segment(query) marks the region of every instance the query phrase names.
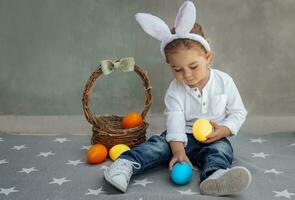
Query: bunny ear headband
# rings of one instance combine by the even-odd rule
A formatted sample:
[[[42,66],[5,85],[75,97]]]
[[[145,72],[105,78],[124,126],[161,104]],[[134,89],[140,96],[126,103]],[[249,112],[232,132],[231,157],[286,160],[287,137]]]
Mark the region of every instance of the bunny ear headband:
[[[171,34],[170,30],[166,23],[161,19],[148,13],[136,13],[135,17],[137,21],[141,26],[146,33],[157,39],[161,41],[160,52],[165,59],[164,47],[169,43],[176,39],[180,38],[184,38],[193,40],[198,42],[203,45],[206,51],[211,51],[209,43],[200,35],[196,34],[190,32],[193,27],[195,23],[196,15],[196,9],[194,5],[191,1],[185,1],[180,8],[176,17],[174,27],[175,25],[175,30],[176,34]]]

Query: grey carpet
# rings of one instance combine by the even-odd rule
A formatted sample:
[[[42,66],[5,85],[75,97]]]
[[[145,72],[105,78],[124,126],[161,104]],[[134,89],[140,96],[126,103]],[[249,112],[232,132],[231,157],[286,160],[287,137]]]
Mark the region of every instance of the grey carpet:
[[[123,194],[119,192],[108,184],[103,177],[103,170],[112,162],[108,160],[99,165],[89,165],[85,163],[85,157],[86,147],[90,145],[90,136],[84,136],[67,135],[45,136],[20,135],[14,134],[0,133],[0,200],[9,199],[18,200],[22,199],[55,200],[68,199],[72,200],[85,199],[123,199],[129,200],[134,199],[139,200],[154,199],[152,200],[169,199],[255,199],[259,200],[266,199],[295,199],[295,133],[280,133],[276,134],[255,136],[241,133],[237,136],[231,139],[235,152],[235,158],[233,166],[241,165],[249,168],[253,176],[253,182],[247,191],[238,196],[222,197],[217,197],[203,196],[199,194],[199,170],[194,170],[193,179],[189,184],[182,186],[174,186],[169,179],[169,173],[166,167],[160,167],[148,171],[141,175],[133,177],[129,187],[127,193]],[[65,141],[60,138],[67,138]]]

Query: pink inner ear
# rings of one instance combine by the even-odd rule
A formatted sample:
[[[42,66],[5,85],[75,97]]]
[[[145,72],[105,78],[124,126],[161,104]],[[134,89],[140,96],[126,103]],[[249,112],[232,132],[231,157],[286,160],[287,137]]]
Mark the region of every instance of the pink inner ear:
[[[182,20],[183,12],[184,8],[188,5],[186,3],[185,5],[181,7],[177,15],[175,23],[175,29],[179,24],[181,18]]]

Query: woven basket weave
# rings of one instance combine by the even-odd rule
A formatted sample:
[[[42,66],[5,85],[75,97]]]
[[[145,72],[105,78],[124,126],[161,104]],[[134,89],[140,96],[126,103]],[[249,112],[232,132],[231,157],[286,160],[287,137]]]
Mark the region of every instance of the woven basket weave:
[[[122,116],[110,115],[95,115],[90,111],[89,106],[89,96],[96,80],[102,73],[101,65],[96,69],[89,78],[85,86],[83,93],[82,101],[84,114],[87,120],[92,126],[92,131],[91,144],[104,144],[108,150],[109,149],[116,144],[125,144],[131,148],[136,146],[142,143],[146,140],[146,130],[149,124],[144,120],[149,109],[151,105],[152,101],[151,87],[150,82],[145,71],[135,64],[134,67],[134,72],[142,79],[146,97],[144,108],[141,114],[143,120],[143,124],[137,127],[126,129],[121,129]]]

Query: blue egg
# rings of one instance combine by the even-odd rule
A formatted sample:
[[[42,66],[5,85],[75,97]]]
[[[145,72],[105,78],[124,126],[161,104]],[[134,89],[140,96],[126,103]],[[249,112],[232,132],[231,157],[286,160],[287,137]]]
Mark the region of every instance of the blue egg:
[[[183,185],[189,182],[192,176],[192,169],[190,165],[186,162],[181,163],[177,162],[172,168],[172,172],[171,170],[170,176],[172,180],[175,184],[182,185]]]

